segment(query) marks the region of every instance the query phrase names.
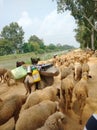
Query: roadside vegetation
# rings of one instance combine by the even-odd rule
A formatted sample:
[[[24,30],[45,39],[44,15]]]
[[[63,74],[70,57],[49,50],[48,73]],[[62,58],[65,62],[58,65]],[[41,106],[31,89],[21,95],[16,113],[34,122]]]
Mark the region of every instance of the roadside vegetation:
[[[69,50],[74,49],[74,47],[66,44],[62,45],[63,44],[59,43],[57,45],[53,43],[51,43],[48,45],[45,44],[43,40],[44,39],[41,39],[35,35],[31,35],[27,42],[24,41],[24,32],[22,28],[17,24],[19,23],[13,22],[3,28],[0,34],[0,67],[3,67],[12,68],[16,67],[16,61],[23,61],[27,63],[27,64],[31,63],[30,59],[31,57],[35,58],[39,57],[41,61],[42,60],[45,60],[53,57],[54,54],[58,54],[59,55]]]

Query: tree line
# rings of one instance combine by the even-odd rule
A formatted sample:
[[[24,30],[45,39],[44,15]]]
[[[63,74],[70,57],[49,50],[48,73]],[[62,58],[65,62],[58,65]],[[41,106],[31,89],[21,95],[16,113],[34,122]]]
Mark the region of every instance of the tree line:
[[[63,13],[64,11],[68,10],[72,13],[71,14],[74,18],[77,24],[77,29],[75,29],[76,35],[75,37],[78,42],[80,43],[80,47],[83,48],[89,47],[90,48],[94,50],[97,49],[97,0],[55,0],[57,2],[57,9],[59,13]],[[51,0],[53,1],[55,1],[53,0]]]
[[[22,27],[19,26],[17,22],[13,22],[8,25],[4,27],[3,28],[0,34],[0,56],[5,55],[19,53],[23,53],[34,52],[39,54],[47,52],[56,51],[63,51],[65,50],[74,48],[73,46],[65,45],[61,45],[60,43],[56,45],[53,43],[48,44],[50,45],[45,45],[44,41],[35,35],[31,35],[27,42],[24,41],[24,32],[22,28]]]

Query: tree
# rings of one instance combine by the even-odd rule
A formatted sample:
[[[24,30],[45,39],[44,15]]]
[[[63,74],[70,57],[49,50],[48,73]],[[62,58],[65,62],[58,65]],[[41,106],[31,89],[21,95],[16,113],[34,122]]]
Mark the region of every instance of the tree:
[[[48,45],[48,49],[53,50],[57,49],[56,48],[56,46],[55,45],[51,43],[51,44]]]
[[[83,48],[83,49],[88,47],[91,48],[91,43],[90,45],[91,41],[91,37],[88,36],[91,35],[91,30],[87,29],[84,25],[80,25],[80,27],[79,25],[77,29],[75,29],[76,35],[77,36],[75,36],[77,41],[80,42],[80,47]]]
[[[29,44],[29,48],[30,52],[33,51],[35,52],[39,50],[39,48],[40,48],[38,43],[36,42],[30,42]]]
[[[95,20],[97,20],[97,14],[96,14],[97,12],[95,12],[95,2],[92,0],[56,0],[57,2],[58,7],[57,5],[57,7],[59,12],[65,12],[63,11],[67,10],[71,11],[71,14],[75,19],[78,25],[78,26],[82,26],[84,22],[84,26],[90,30],[91,30],[91,46],[93,50],[94,48],[94,44],[93,40],[96,38],[93,39],[94,35],[94,29],[97,33],[97,29],[95,27]]]
[[[36,35],[34,35],[30,37],[28,41],[30,43],[31,42],[35,42],[39,44],[40,48],[40,49],[44,49],[45,47],[43,40],[39,39]]]
[[[29,47],[28,43],[24,43],[22,47],[23,52],[26,53],[31,51],[29,51]]]
[[[10,42],[13,49],[13,52],[18,52],[16,51],[21,52],[21,48],[23,43],[24,37],[24,33],[22,27],[19,26],[18,23],[14,22],[10,23],[9,25],[5,26],[1,32],[1,38],[5,39],[5,40],[9,41],[9,44]]]
[[[0,39],[0,56],[5,55],[7,55],[13,53],[13,49],[11,44],[8,40],[2,39]]]

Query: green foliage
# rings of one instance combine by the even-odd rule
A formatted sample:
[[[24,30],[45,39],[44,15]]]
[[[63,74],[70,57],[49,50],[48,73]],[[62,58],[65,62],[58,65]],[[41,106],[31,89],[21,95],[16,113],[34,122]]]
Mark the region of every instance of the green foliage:
[[[56,46],[55,45],[51,43],[50,45],[49,43],[48,49],[53,50],[57,49],[56,48]]]
[[[22,47],[23,52],[25,53],[29,52],[29,48],[27,43],[24,43]]]
[[[13,53],[13,49],[10,41],[9,43],[8,40],[2,39],[0,39],[0,56],[4,55],[11,54]]]
[[[30,37],[28,41],[29,43],[34,42],[34,43],[38,43],[40,48],[42,49],[46,48],[45,47],[43,40],[39,39],[36,35],[34,35]]]
[[[60,44],[55,45],[55,44],[52,43],[46,46],[43,41],[44,40],[42,40],[35,35],[31,36],[28,41],[29,42],[23,43],[23,40],[24,36],[23,38],[24,33],[21,27],[18,27],[20,26],[16,23],[12,23],[8,26],[5,26],[1,32],[0,47],[0,53],[1,57],[3,55],[13,54],[24,53],[32,52],[37,55],[38,54],[43,54],[48,52],[59,51],[70,48],[72,48],[71,46],[65,47],[68,45],[64,45],[64,46]]]
[[[97,7],[95,7],[95,1],[93,0],[56,0],[57,4],[58,13],[59,12],[65,12],[63,11],[68,10],[72,13],[70,14],[75,18],[77,25],[78,23],[78,28],[76,32],[79,33],[76,36],[77,41],[81,42],[80,43],[80,47],[81,46],[87,47],[86,46],[88,43],[90,47],[97,46],[95,45],[91,45],[94,44],[94,43],[92,43],[90,38],[92,33],[91,29],[92,30],[93,28],[96,32],[97,34],[97,29],[95,27],[94,22],[97,21],[97,12],[94,10],[97,9]],[[86,30],[81,30],[81,29],[83,25]],[[95,41],[95,37],[97,36],[93,35],[95,36],[94,39]],[[95,43],[96,44],[96,41]]]
[[[39,54],[42,54],[46,52],[44,49],[41,49],[37,50],[38,55]]]
[[[20,26],[15,22],[14,24],[13,22],[9,24],[9,27],[8,25],[4,27],[2,31],[1,32],[1,38],[2,38],[6,40],[10,43],[11,43],[11,47],[13,48],[13,52],[19,51],[17,52],[21,51],[22,43],[23,45],[24,33],[22,27],[18,27]]]
[[[90,45],[91,41],[91,37],[88,36],[92,34],[91,33],[83,24],[82,26],[79,26],[76,30],[75,28],[76,34],[76,40],[81,43],[80,46],[82,48],[90,47],[91,49],[91,43]]]

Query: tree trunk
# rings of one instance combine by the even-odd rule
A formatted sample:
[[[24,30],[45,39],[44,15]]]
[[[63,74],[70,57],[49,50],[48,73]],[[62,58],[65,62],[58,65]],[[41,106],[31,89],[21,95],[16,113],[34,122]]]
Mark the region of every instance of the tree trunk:
[[[91,32],[91,47],[94,51],[95,48],[94,47],[94,29],[92,27]]]

